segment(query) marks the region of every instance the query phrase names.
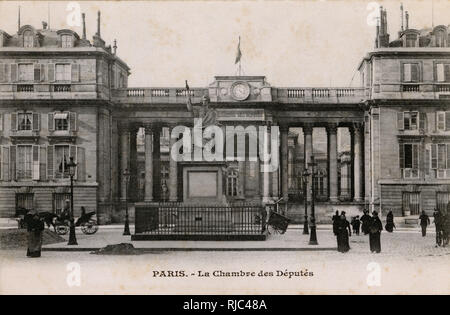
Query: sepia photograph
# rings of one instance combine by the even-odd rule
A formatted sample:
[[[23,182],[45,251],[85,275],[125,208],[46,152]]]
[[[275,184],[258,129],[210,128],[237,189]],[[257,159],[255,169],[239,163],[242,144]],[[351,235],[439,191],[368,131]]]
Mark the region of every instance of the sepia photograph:
[[[179,295],[170,306],[176,311],[277,311],[276,306],[263,297],[286,295],[450,295],[450,0],[301,0],[279,1],[266,0],[22,1],[0,0],[0,295]]]

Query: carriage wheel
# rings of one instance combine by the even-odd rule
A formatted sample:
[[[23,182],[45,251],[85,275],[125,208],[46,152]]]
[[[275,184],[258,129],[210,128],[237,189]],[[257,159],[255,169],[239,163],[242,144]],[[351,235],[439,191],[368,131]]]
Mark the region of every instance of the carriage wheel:
[[[283,234],[281,230],[271,225],[268,225],[268,232],[270,235],[274,235]]]
[[[91,221],[84,223],[81,225],[81,229],[84,234],[90,235],[95,234],[98,230],[98,226],[95,222]]]
[[[69,230],[68,226],[64,225],[56,225],[55,228],[55,232],[59,235],[65,235],[67,234]]]

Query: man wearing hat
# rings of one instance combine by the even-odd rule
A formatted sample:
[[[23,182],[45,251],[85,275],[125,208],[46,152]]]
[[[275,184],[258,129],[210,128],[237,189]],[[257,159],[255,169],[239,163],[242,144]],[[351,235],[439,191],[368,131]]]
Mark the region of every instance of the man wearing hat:
[[[35,201],[33,204],[33,208],[25,215],[24,220],[27,226],[28,238],[27,257],[36,258],[41,256],[41,252],[43,233],[45,226],[43,220],[40,218]]]
[[[370,249],[372,253],[380,253],[381,251],[381,239],[380,241],[381,232],[383,229],[381,221],[378,216],[378,212],[374,211],[371,218],[370,217],[369,226],[369,235]]]

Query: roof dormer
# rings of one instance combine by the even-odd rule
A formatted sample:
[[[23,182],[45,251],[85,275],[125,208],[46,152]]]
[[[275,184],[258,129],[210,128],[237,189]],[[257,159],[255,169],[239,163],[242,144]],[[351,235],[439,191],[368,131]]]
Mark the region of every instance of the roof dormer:
[[[448,45],[448,31],[446,26],[444,25],[439,25],[434,28],[432,32],[432,36],[434,37],[434,47],[447,47]]]
[[[40,47],[40,42],[42,38],[42,36],[35,28],[30,25],[25,25],[20,28],[18,32],[19,42],[19,47],[29,48]]]
[[[408,29],[403,32],[402,40],[403,38],[403,47],[408,47],[406,48],[413,47],[419,47],[419,39],[420,31],[419,31],[415,29]]]
[[[11,37],[10,35],[5,32],[1,30],[0,31],[0,47],[2,47],[6,46],[7,42]]]
[[[76,40],[79,40],[79,37],[77,33],[71,30],[67,29],[57,30],[58,39],[59,38],[58,42],[58,46],[64,48],[71,48],[75,46]]]

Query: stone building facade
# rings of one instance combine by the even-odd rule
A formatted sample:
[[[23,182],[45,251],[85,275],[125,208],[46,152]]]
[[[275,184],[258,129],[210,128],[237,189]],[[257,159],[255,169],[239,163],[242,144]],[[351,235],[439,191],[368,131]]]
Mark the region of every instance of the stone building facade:
[[[303,221],[304,184],[310,201],[312,179],[303,182],[302,174],[313,154],[318,162],[318,171],[314,184],[316,195],[316,212],[319,222],[327,222],[335,210],[346,210],[351,216],[367,208],[384,211],[393,209],[395,216],[417,215],[420,210],[431,212],[435,207],[444,208],[449,203],[450,185],[450,39],[446,25],[427,30],[403,29],[398,34],[398,39],[390,41],[387,31],[387,14],[382,8],[374,49],[360,62],[361,88],[279,88],[269,85],[264,76],[217,76],[209,86],[200,88],[131,88],[127,86],[130,69],[116,54],[116,47],[106,46],[101,37],[99,25],[92,41],[86,40],[85,27],[81,37],[71,30],[36,29],[28,25],[23,26],[13,35],[0,31],[0,217],[13,217],[18,207],[30,208],[34,203],[39,209],[59,211],[63,200],[68,197],[69,183],[66,165],[71,156],[78,165],[75,181],[74,209],[76,215],[82,205],[97,212],[100,223],[122,221],[126,197],[130,199],[132,214],[134,205],[167,201],[183,203],[189,200],[189,177],[195,168],[217,172],[217,202],[270,202],[282,197],[284,212],[296,222]],[[180,125],[192,127],[193,117],[185,105],[189,96],[197,109],[206,94],[221,126],[277,126],[280,132],[279,143],[280,169],[270,173],[260,172],[260,161],[241,161],[199,165],[179,163],[170,158],[170,150],[178,139],[170,137],[172,129]],[[126,169],[131,173],[128,194],[123,173]]]

